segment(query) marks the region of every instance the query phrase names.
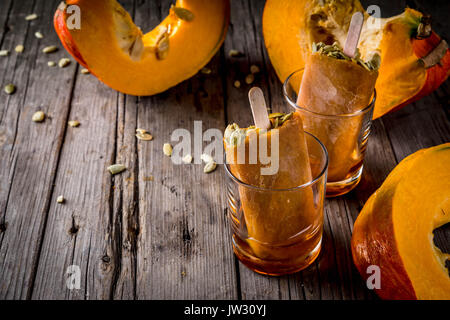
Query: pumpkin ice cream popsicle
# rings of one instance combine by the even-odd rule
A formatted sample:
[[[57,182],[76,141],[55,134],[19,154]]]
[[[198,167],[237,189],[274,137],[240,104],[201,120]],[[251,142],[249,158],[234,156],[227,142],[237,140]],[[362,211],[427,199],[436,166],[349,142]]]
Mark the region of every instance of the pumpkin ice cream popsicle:
[[[241,226],[247,232],[245,243],[238,244],[253,255],[257,259],[268,260],[279,262],[281,266],[297,259],[304,259],[315,247],[320,246],[322,231],[322,203],[314,203],[313,187],[294,189],[311,181],[312,176],[307,147],[301,118],[298,113],[283,114],[279,113],[270,115],[266,121],[247,128],[241,128],[236,124],[230,124],[226,129],[224,136],[224,143],[228,167],[234,177],[242,183],[239,187]],[[267,148],[267,153],[271,158],[270,164],[260,158],[262,148]],[[268,115],[263,101],[262,110]],[[270,172],[269,167],[277,167]]]
[[[356,47],[357,38],[353,54],[349,55],[336,42],[331,45],[327,45],[323,43],[313,44],[313,49],[307,60],[302,78],[297,101],[306,131],[311,132],[323,142],[327,149],[330,161],[328,175],[328,182],[337,182],[352,178],[356,171],[362,168],[363,154],[365,147],[365,142],[369,131],[365,127],[369,121],[370,127],[371,113],[363,111],[369,109],[375,93],[374,89],[378,74],[380,59],[378,54],[374,53],[368,62],[362,60]]]

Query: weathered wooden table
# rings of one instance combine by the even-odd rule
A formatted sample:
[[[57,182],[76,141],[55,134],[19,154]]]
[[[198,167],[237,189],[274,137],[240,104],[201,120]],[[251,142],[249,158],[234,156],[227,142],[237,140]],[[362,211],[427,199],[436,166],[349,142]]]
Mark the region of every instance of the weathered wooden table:
[[[273,110],[288,110],[281,97],[281,86],[270,64],[263,44],[261,20],[264,1],[232,1],[232,21],[224,46],[209,64],[213,74],[200,74],[157,96],[141,98],[120,94],[108,88],[91,76],[82,74],[76,62],[64,69],[47,67],[48,59],[56,61],[68,55],[63,49],[49,56],[41,53],[42,47],[56,44],[62,48],[52,26],[52,15],[60,0],[42,0],[26,1],[0,0],[0,48],[14,51],[9,56],[0,58],[0,84],[15,83],[18,91],[12,95],[0,94],[0,299],[43,299],[188,299],[364,299],[376,297],[366,287],[353,266],[349,247],[353,223],[366,200],[398,162],[416,150],[450,141],[449,107],[450,85],[449,80],[429,97],[374,122],[368,148],[363,179],[358,188],[346,196],[326,200],[323,250],[318,260],[307,269],[295,275],[276,278],[255,274],[239,263],[233,255],[227,218],[223,166],[207,176],[200,165],[174,165],[162,152],[163,143],[169,141],[171,132],[177,128],[193,129],[193,120],[201,120],[204,128],[224,129],[227,123],[235,121],[242,125],[250,124],[251,115],[247,101],[247,84],[238,89],[233,86],[234,80],[245,77],[251,64],[258,64],[262,71],[255,81],[270,99]],[[126,0],[121,2],[145,31],[155,26],[168,11],[171,1]],[[449,37],[448,3],[442,0],[439,5],[406,3],[435,15],[434,29],[444,37]],[[80,266],[82,288],[70,290],[66,287],[67,268],[72,265]],[[372,1],[381,5],[383,16],[398,13],[405,5],[405,1],[390,2]],[[449,227],[436,233],[436,242],[448,251],[450,244]],[[136,128],[147,128],[154,136],[153,142],[138,141],[134,136]],[[124,163],[128,171],[113,177],[105,168],[113,163]],[[42,123],[31,122],[31,117],[36,110],[43,110],[49,117]],[[227,53],[232,48],[246,53],[243,58],[230,58]],[[34,12],[40,17],[27,23],[23,17]],[[68,120],[78,120],[82,124],[76,129],[67,125]],[[15,53],[13,48],[21,43],[26,48],[22,54]],[[58,195],[64,195],[66,201],[63,205],[56,202]],[[35,31],[42,31],[44,39],[36,39]]]

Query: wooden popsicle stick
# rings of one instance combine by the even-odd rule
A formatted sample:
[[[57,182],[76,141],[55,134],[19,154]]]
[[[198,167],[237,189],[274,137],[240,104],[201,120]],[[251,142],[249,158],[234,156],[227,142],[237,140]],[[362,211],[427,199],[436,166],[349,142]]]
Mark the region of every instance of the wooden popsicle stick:
[[[354,58],[358,44],[362,28],[364,21],[364,16],[362,12],[355,12],[352,17],[347,36],[343,51],[348,57]]]
[[[265,100],[263,92],[259,87],[254,87],[249,90],[248,95],[252,111],[254,122],[256,127],[262,129],[266,130],[270,129],[271,125],[268,114]]]

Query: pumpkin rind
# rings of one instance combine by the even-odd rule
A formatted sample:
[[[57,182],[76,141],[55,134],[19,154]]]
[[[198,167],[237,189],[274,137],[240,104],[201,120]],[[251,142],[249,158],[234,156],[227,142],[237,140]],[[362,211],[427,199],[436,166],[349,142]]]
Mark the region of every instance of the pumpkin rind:
[[[366,270],[369,265],[379,265],[381,272],[381,289],[375,290],[382,299],[450,299],[450,279],[444,262],[450,255],[442,253],[439,249],[434,246],[432,239],[432,230],[450,221],[449,215],[444,213],[450,211],[450,201],[444,200],[450,196],[450,175],[446,169],[450,160],[450,143],[430,148],[421,150],[403,160],[391,173],[382,185],[369,199],[355,222],[352,238],[352,252],[354,263],[364,279],[368,277]]]

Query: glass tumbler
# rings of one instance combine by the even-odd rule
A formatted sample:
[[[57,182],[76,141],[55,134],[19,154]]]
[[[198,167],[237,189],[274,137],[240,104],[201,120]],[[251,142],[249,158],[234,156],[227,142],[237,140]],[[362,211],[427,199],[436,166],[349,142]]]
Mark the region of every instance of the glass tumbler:
[[[372,122],[372,117],[376,96],[375,91],[369,105],[363,106],[359,111],[349,114],[323,114],[315,112],[304,105],[297,105],[298,92],[303,74],[303,69],[292,73],[286,80],[283,85],[283,94],[288,104],[296,110],[302,117],[304,129],[317,137],[325,146],[327,150],[329,158],[328,178],[326,186],[326,197],[332,197],[342,195],[347,193],[357,186],[361,178],[363,167],[363,161]]]
[[[246,184],[233,175],[228,164],[225,163],[228,210],[228,215],[232,231],[232,244],[234,252],[240,261],[253,271],[263,274],[276,276],[293,273],[302,270],[311,264],[320,253],[323,229],[323,208],[328,162],[327,151],[321,142],[311,134],[306,132],[305,137],[307,144],[312,173],[312,180],[302,185],[287,189],[267,189]]]

